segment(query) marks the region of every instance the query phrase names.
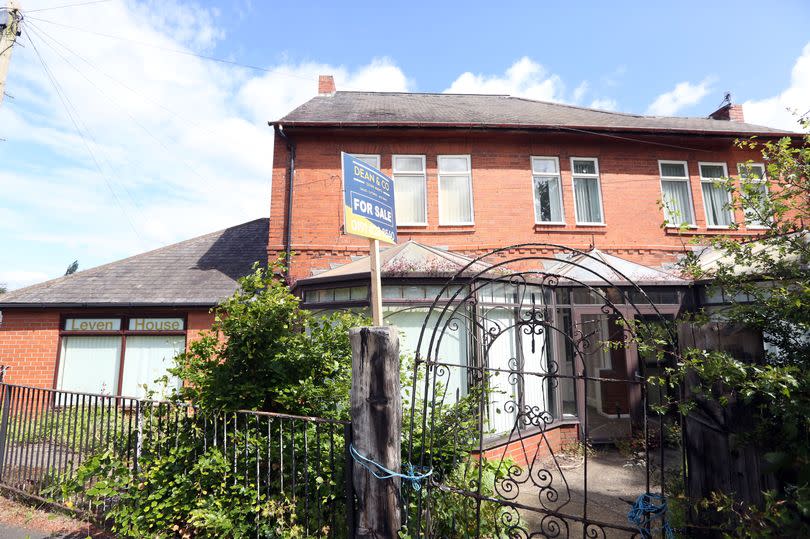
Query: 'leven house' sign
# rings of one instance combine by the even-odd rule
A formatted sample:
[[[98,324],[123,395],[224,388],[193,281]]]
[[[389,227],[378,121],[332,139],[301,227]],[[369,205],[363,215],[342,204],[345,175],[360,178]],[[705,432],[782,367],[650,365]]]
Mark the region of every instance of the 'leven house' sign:
[[[397,239],[393,181],[377,169],[358,158],[346,153],[342,152],[345,229],[346,233],[396,244]]]

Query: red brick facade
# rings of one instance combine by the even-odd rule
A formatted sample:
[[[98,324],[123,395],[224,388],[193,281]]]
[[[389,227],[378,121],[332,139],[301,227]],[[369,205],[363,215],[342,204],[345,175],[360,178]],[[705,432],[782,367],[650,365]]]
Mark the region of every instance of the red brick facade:
[[[737,164],[760,158],[759,153],[735,148],[732,137],[570,134],[566,133],[528,133],[499,131],[344,129],[299,128],[286,130],[296,146],[291,243],[294,256],[291,271],[292,281],[309,276],[313,270],[329,269],[330,264],[348,262],[351,256],[368,254],[367,241],[341,233],[342,215],[340,152],[381,155],[381,171],[391,174],[392,154],[426,155],[427,172],[428,226],[398,228],[400,242],[410,239],[473,255],[516,243],[542,242],[586,249],[593,244],[602,250],[652,267],[673,262],[693,237],[717,233],[706,226],[698,162],[725,162],[730,175],[736,176]],[[474,226],[439,226],[438,221],[437,155],[471,155],[474,216]],[[662,228],[661,191],[658,160],[687,161],[696,225],[686,233]],[[559,157],[566,225],[535,225],[530,156]],[[598,157],[605,226],[576,226],[570,157]],[[268,250],[271,260],[284,251],[289,153],[283,138],[276,136]],[[751,234],[743,228],[725,234],[744,236]],[[737,214],[734,221],[743,222],[743,215]]]

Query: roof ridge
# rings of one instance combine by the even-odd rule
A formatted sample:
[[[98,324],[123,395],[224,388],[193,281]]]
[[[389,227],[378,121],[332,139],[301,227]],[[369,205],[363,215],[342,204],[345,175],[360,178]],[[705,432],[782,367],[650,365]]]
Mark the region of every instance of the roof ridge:
[[[69,275],[65,275],[10,291],[0,296],[0,303],[4,302],[11,296],[20,292],[29,291],[36,288],[43,287],[65,281],[77,276],[87,276],[112,266],[150,255],[172,248],[200,240],[219,234],[221,234],[228,230],[245,226],[263,220],[267,220],[270,218],[258,218],[256,219],[190,238],[185,240],[166,245],[144,252],[89,268],[75,272]]]

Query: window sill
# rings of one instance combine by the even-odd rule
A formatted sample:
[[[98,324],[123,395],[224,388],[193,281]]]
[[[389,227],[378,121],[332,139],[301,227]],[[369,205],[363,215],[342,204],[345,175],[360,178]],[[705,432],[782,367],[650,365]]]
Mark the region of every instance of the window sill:
[[[557,227],[561,226],[565,226],[567,224],[564,222],[535,222],[534,224],[535,228],[545,226]]]
[[[421,229],[428,227],[428,223],[415,223],[413,224],[405,224],[397,225],[397,230],[404,229],[414,228]]]
[[[754,235],[759,231],[745,231],[726,228],[715,228],[707,227],[706,230],[691,229],[687,230],[671,229],[665,229],[665,234],[669,236],[674,236],[678,235],[687,236],[706,236],[722,234],[732,236],[749,237]]]
[[[452,227],[463,228],[472,227],[476,226],[474,222],[460,223],[441,223],[441,222],[437,225],[440,227]]]
[[[398,229],[398,234],[409,235],[436,235],[459,234],[475,234],[475,227],[461,228],[454,228],[442,227],[442,229],[436,230],[429,230],[424,227],[420,228],[406,229]]]
[[[576,226],[581,227],[606,227],[606,223],[582,223],[578,222],[577,221]]]

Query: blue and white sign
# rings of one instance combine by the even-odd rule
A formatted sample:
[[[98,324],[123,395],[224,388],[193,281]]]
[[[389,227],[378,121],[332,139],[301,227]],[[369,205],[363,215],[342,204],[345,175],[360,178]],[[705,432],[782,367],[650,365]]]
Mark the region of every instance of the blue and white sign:
[[[341,156],[342,162],[344,198],[345,232],[350,234],[392,243],[396,243],[397,237],[394,197],[394,185],[393,180],[374,167],[350,154],[342,152]]]

